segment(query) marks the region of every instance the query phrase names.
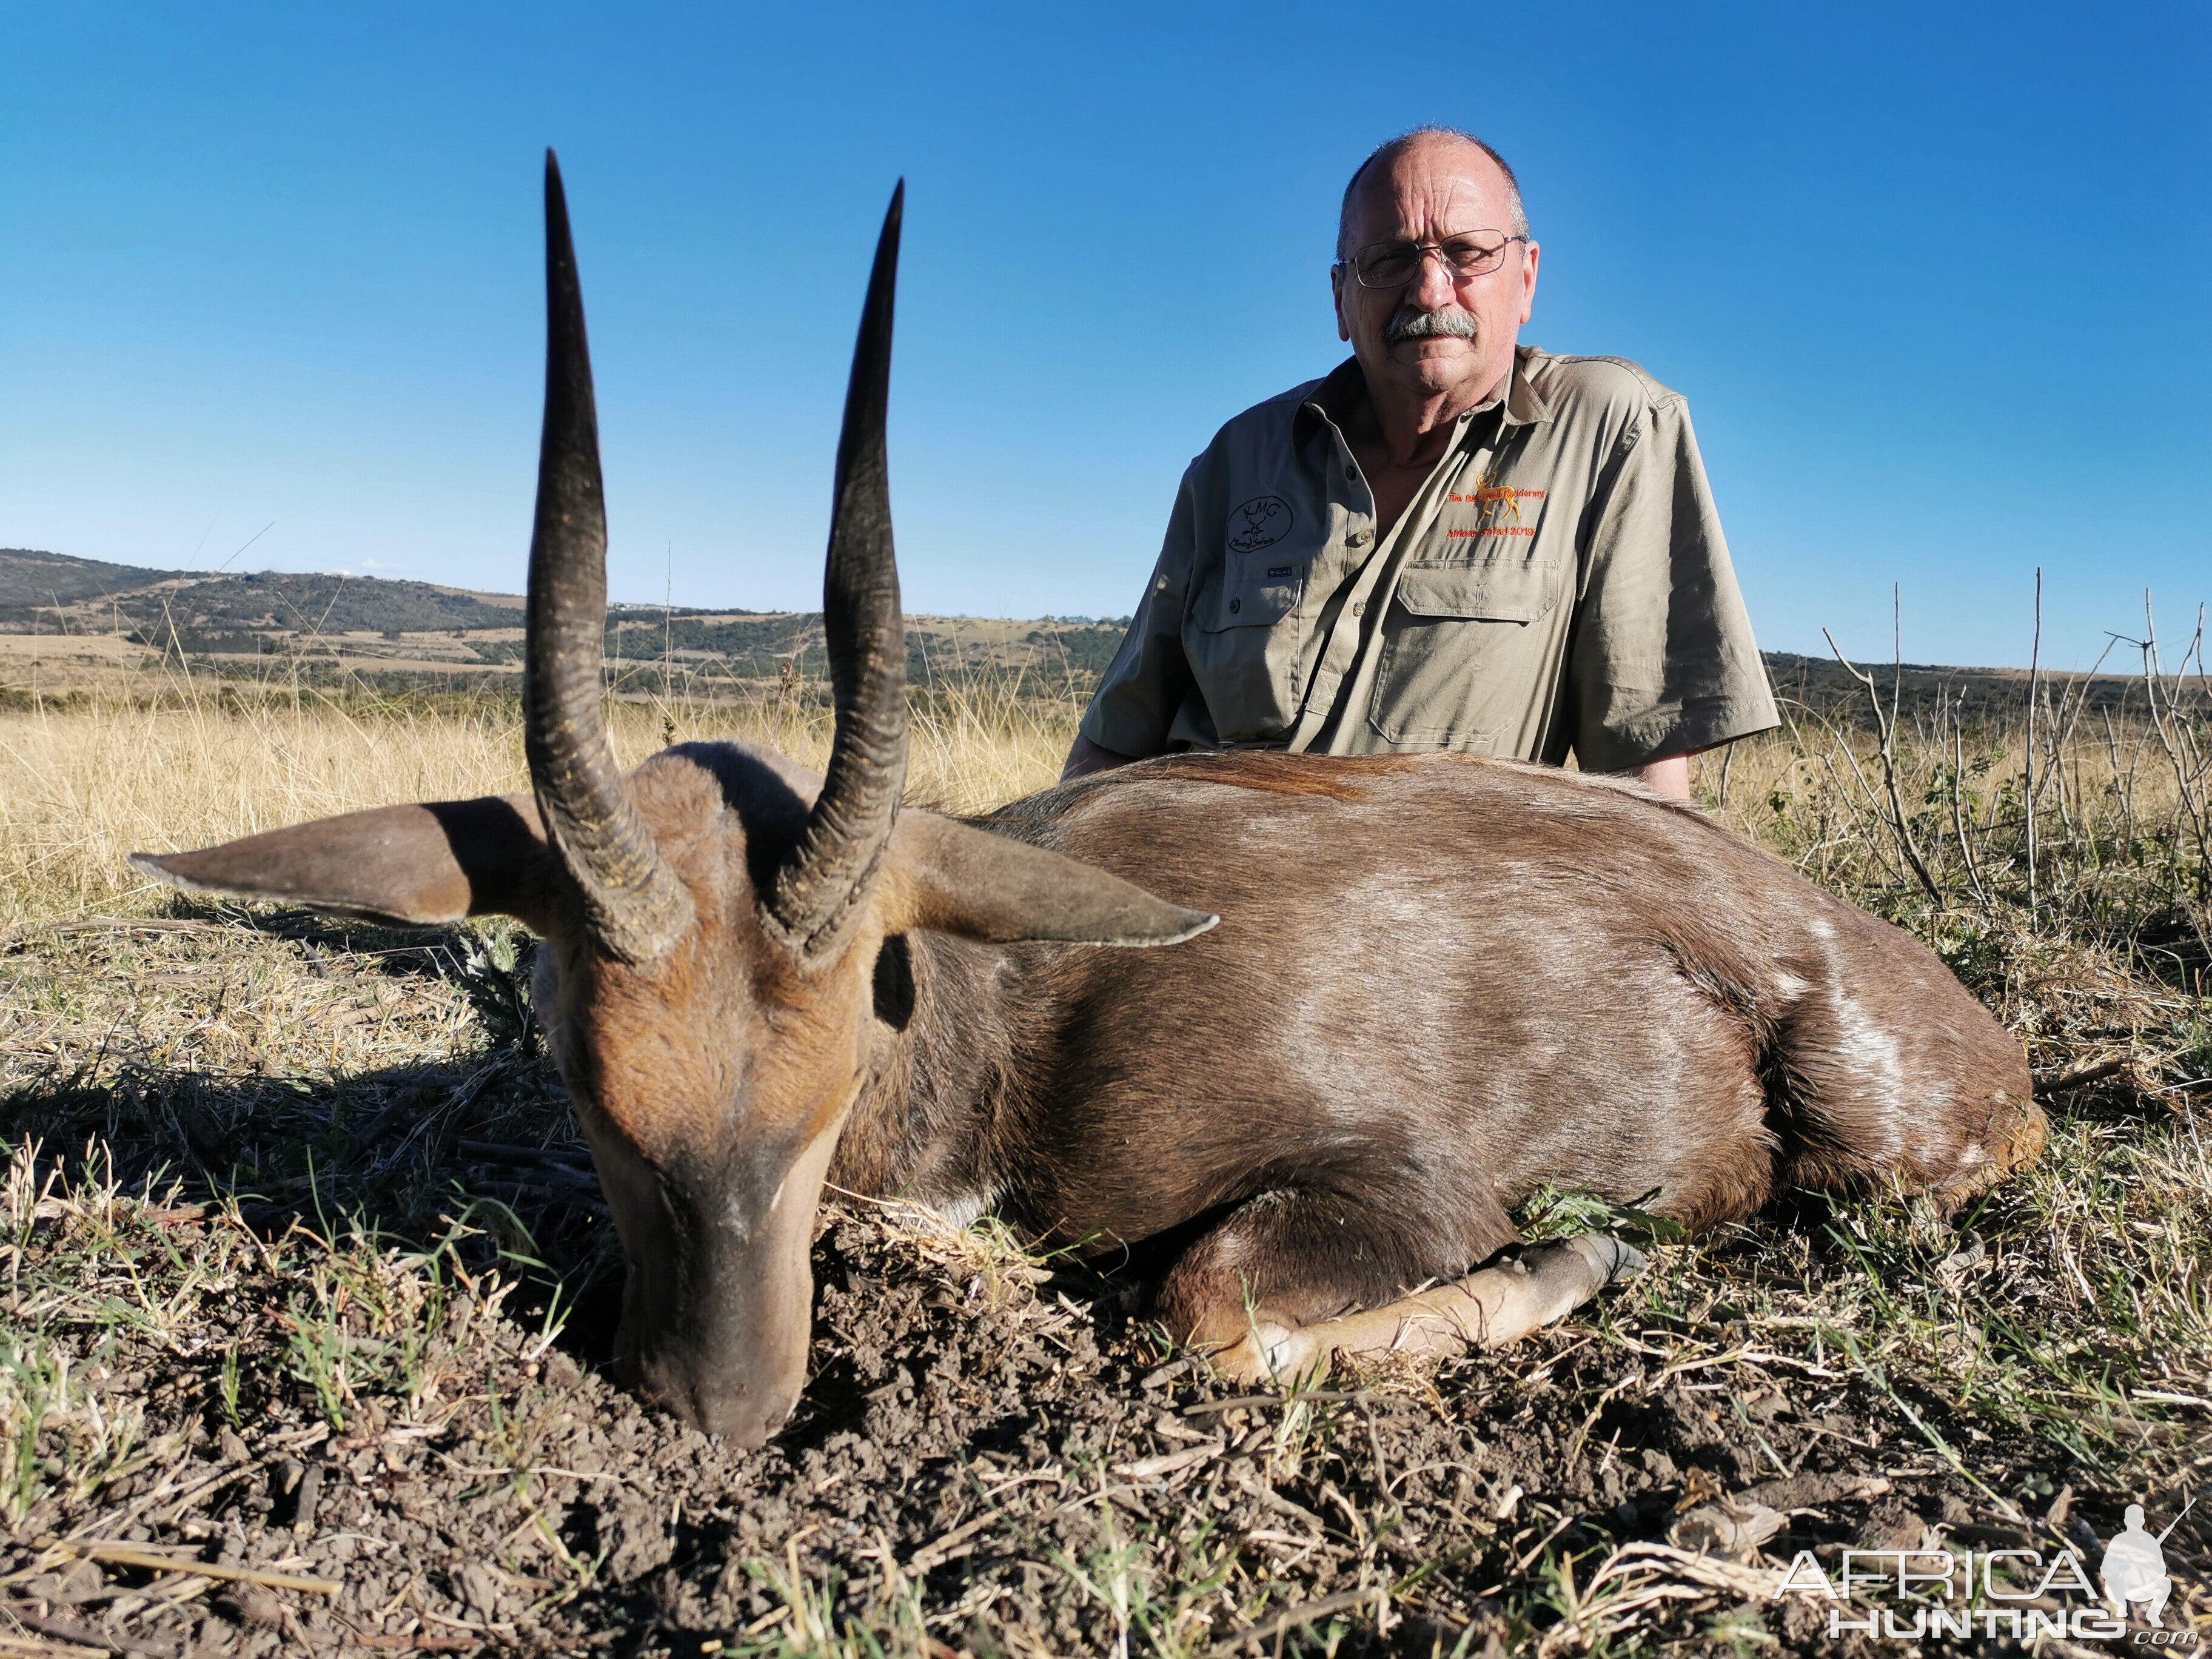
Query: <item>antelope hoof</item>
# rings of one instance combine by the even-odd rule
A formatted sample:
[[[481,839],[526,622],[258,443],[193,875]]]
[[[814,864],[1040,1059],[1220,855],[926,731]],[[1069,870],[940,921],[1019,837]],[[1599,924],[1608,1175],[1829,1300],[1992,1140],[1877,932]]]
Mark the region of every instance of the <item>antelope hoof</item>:
[[[1243,1339],[1209,1357],[1212,1368],[1224,1381],[1238,1386],[1253,1386],[1277,1380],[1302,1376],[1315,1370],[1317,1358],[1324,1375],[1331,1350],[1319,1346],[1315,1334],[1328,1328],[1325,1324],[1293,1328],[1267,1322],[1255,1322]]]

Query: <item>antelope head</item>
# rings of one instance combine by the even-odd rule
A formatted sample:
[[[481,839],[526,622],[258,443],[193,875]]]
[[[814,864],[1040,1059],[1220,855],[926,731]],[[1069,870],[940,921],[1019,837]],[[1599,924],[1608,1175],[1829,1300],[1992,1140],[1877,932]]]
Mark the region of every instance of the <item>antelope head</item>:
[[[889,509],[884,429],[902,191],[894,194],[874,258],[839,441],[823,603],[836,720],[827,776],[818,781],[776,754],[738,744],[681,745],[622,774],[601,717],[605,526],[593,396],[578,276],[558,169],[549,152],[546,173],[548,359],[538,499],[530,561],[524,703],[531,794],[381,808],[273,831],[192,853],[133,856],[137,866],[191,891],[287,901],[398,925],[441,925],[489,913],[515,916],[543,935],[535,988],[538,1012],[591,1146],[629,1263],[617,1358],[641,1389],[696,1425],[753,1445],[784,1422],[803,1384],[812,1294],[808,1248],[825,1170],[863,1084],[875,1027],[873,970],[884,941],[917,928],[997,942],[1037,939],[1128,945],[1172,944],[1213,925],[1214,917],[1170,905],[1102,871],[925,812],[899,812],[907,744],[904,645]]]

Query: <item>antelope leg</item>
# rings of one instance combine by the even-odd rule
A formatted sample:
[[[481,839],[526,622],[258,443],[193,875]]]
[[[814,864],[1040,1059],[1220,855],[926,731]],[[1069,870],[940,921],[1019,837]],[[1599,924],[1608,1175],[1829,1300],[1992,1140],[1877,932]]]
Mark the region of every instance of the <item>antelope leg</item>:
[[[1402,1352],[1441,1358],[1457,1355],[1469,1347],[1502,1347],[1564,1316],[1607,1286],[1636,1275],[1647,1263],[1641,1252],[1607,1235],[1589,1235],[1527,1248],[1519,1257],[1379,1308],[1300,1327],[1286,1327],[1258,1316],[1247,1337],[1212,1357],[1213,1368],[1234,1382],[1250,1382],[1308,1373],[1335,1353]]]

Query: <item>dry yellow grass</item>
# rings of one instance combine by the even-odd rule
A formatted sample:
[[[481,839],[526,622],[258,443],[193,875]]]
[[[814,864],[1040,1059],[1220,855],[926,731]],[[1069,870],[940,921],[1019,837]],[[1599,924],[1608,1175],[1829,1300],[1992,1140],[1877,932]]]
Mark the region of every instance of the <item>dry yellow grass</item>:
[[[128,686],[0,714],[0,928],[146,908],[165,899],[124,862],[128,852],[199,846],[320,816],[406,800],[453,799],[526,788],[518,704],[501,694],[421,700],[220,690],[207,682],[136,675]],[[1875,873],[1911,884],[1872,737],[1809,717],[1775,732],[1694,763],[1698,793],[1738,828],[1830,883]],[[1012,676],[1001,684],[931,694],[915,707],[908,798],[951,811],[978,811],[1050,784],[1073,735],[1079,707],[1033,696]],[[1985,867],[1990,842],[2006,842],[2000,863],[2018,866],[2024,732],[2019,730],[1903,739],[1896,751],[1905,821],[1937,884],[1966,895],[2002,873]],[[2153,824],[2177,863],[2201,856],[2176,770],[2154,731],[2139,720],[2121,729],[2083,731],[2039,762],[2039,805],[2051,860],[2084,818],[2130,843]],[[624,698],[608,705],[617,756],[632,765],[671,741],[729,738],[769,745],[817,769],[827,761],[831,723],[819,686],[744,703]]]
[[[397,802],[461,798],[526,788],[518,706],[507,697],[427,704],[315,697],[226,698],[185,689],[160,702],[119,696],[0,713],[0,927],[155,907],[167,896],[125,863],[127,853],[199,846],[320,816]],[[1050,784],[1072,738],[1076,710],[1007,692],[936,696],[916,707],[909,770],[909,798],[953,811],[975,811]],[[634,764],[671,741],[728,738],[769,744],[817,769],[829,756],[830,720],[818,697],[741,706],[622,701],[609,705],[613,743],[624,765]]]

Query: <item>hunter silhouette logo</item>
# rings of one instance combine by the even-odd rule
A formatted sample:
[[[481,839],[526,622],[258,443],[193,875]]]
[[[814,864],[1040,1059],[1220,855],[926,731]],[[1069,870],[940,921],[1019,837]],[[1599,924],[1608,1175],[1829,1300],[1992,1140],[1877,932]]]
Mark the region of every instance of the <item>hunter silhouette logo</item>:
[[[2125,1509],[2124,1529],[2107,1544],[2100,1574],[2107,1602],[2117,1617],[2126,1619],[2130,1603],[2142,1602],[2145,1620],[2154,1628],[2163,1628],[2161,1614],[2172,1587],[2166,1571],[2161,1544],[2193,1506],[2193,1497],[2179,1516],[2154,1538],[2143,1528],[2144,1511],[2141,1505],[2130,1504]]]
[[[1279,542],[1289,532],[1295,518],[1291,506],[1279,495],[1267,495],[1244,501],[1229,514],[1226,544],[1231,550],[1241,554],[1253,553]]]

